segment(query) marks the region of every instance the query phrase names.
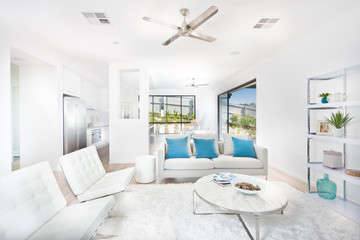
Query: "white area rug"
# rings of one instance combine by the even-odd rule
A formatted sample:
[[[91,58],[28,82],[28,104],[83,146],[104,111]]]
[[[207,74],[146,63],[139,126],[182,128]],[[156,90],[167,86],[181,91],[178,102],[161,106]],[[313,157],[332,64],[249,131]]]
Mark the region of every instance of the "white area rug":
[[[116,195],[116,204],[109,217],[100,228],[95,239],[169,239],[249,239],[247,233],[236,215],[193,215],[192,208],[192,196],[193,184],[184,184],[140,185],[130,185],[128,191]],[[260,239],[332,239],[360,239],[360,226],[355,223],[307,196],[301,192],[284,183],[278,182],[279,186],[288,194],[288,205],[284,212],[284,215],[276,214],[266,216],[260,219]],[[255,221],[253,217],[244,215],[243,218],[254,237],[255,234]],[[209,206],[197,199],[198,211],[215,211]]]

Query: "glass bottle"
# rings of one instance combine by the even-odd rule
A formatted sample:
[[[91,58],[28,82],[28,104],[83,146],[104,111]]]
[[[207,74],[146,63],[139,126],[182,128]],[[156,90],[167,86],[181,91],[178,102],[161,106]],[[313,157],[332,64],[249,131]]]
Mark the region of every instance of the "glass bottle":
[[[329,178],[328,174],[325,173],[324,175],[324,179],[319,179],[317,182],[317,192],[320,197],[327,199],[334,199],[336,198],[337,188],[336,184],[333,181],[329,180]]]

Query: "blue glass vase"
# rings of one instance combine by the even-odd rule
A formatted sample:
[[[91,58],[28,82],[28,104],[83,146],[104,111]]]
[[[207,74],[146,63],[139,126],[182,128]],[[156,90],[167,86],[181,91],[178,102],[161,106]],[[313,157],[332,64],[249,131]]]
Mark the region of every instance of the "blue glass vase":
[[[327,97],[323,97],[321,100],[322,103],[328,103],[328,101]]]
[[[328,174],[324,174],[324,179],[319,179],[317,182],[317,192],[320,197],[327,199],[335,199],[336,197],[337,190],[337,186],[333,181],[329,180],[329,178]]]

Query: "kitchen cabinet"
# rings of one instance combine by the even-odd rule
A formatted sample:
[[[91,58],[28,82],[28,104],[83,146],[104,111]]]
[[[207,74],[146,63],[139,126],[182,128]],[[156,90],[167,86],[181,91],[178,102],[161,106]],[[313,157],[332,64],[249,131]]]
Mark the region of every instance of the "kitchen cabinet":
[[[64,94],[78,97],[81,97],[81,76],[70,69],[64,68],[63,73],[63,92]]]

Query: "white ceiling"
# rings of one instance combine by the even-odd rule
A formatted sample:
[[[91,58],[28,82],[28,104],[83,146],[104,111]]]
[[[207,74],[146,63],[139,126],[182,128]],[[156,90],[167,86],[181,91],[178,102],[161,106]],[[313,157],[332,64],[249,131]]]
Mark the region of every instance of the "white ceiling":
[[[0,17],[18,31],[54,48],[75,59],[81,61],[100,77],[107,81],[107,61],[138,61],[145,62],[149,66],[153,87],[160,88],[172,88],[181,86],[183,83],[176,82],[187,77],[195,77],[198,83],[208,83],[213,84],[249,67],[280,51],[323,25],[355,4],[360,0],[225,0],[133,0],[129,1],[119,0],[0,0]],[[220,11],[196,30],[218,39],[214,43],[209,43],[190,38],[180,38],[167,47],[160,45],[174,34],[175,30],[141,20],[143,16],[147,16],[175,24],[180,26],[182,19],[178,9],[185,7],[190,9],[189,22],[212,5],[217,6]],[[81,12],[105,12],[113,25],[90,25]],[[281,18],[271,29],[255,29],[251,28],[263,17]],[[235,51],[239,51],[239,55],[230,55]]]

